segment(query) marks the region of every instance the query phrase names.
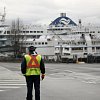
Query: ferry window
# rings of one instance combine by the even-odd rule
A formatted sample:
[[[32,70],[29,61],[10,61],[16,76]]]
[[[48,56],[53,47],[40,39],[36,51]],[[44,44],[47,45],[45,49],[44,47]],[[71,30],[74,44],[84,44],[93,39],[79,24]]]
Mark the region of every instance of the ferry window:
[[[33,31],[30,31],[30,33],[33,33]]]
[[[72,50],[77,50],[77,48],[72,48]]]
[[[92,32],[95,33],[95,31]]]
[[[47,45],[47,42],[44,43]]]
[[[42,45],[44,45],[44,42],[42,42]]]
[[[79,50],[83,50],[83,48],[79,48]]]
[[[40,33],[40,31],[37,31],[37,33]]]
[[[84,55],[87,55],[87,53],[84,53]]]
[[[41,36],[39,35],[35,36],[38,38]]]
[[[95,31],[90,31],[90,33],[95,33]]]
[[[100,47],[96,47],[96,49],[100,49]]]
[[[7,34],[10,34],[10,31],[7,31]]]
[[[29,31],[26,31],[26,33],[29,33]]]
[[[0,36],[0,38],[3,38],[3,36]]]
[[[92,47],[92,51],[93,50],[96,48]]]
[[[37,45],[37,42],[35,42],[35,45]]]
[[[39,42],[38,45],[41,45],[41,42]]]
[[[36,33],[36,31],[33,32]]]
[[[1,34],[3,32],[1,31],[0,31]]]
[[[33,35],[33,38],[36,38],[36,35]]]
[[[64,53],[64,55],[70,55],[70,53]]]
[[[86,47],[83,49],[87,50],[87,47]]]
[[[43,31],[40,32],[43,33]]]
[[[83,42],[80,43],[83,44]]]
[[[100,33],[100,31],[97,32]]]
[[[69,50],[69,48],[65,48],[65,50]]]
[[[72,48],[72,50],[83,50],[83,48]]]
[[[80,42],[77,43],[80,44]]]
[[[25,31],[22,32],[25,33]]]

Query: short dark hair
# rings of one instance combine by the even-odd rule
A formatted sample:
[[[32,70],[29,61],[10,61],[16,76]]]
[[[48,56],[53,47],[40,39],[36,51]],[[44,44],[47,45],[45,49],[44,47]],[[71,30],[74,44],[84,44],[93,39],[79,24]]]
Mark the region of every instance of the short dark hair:
[[[28,46],[29,52],[35,51],[36,47],[32,46],[30,46],[29,48]]]

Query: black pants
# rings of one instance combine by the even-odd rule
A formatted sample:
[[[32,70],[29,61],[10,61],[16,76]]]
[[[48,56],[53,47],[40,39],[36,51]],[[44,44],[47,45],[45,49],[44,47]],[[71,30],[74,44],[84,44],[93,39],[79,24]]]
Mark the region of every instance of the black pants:
[[[25,76],[27,85],[27,96],[26,100],[32,100],[32,94],[33,88],[33,84],[34,82],[35,95],[35,100],[40,100],[40,75],[33,75],[29,76]]]

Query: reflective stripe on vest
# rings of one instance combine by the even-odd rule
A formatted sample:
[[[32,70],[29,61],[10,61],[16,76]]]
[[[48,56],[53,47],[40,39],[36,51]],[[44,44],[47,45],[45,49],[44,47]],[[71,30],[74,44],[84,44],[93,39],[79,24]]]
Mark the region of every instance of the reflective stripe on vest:
[[[30,55],[25,55],[25,57],[27,65],[26,74],[24,74],[28,76],[31,75],[40,75],[40,66],[41,56],[39,55],[32,55],[34,56]]]
[[[37,59],[36,60],[37,55],[31,56],[33,55],[29,55],[31,59],[29,61],[27,64],[27,67],[30,68],[39,68],[40,66],[40,64]]]

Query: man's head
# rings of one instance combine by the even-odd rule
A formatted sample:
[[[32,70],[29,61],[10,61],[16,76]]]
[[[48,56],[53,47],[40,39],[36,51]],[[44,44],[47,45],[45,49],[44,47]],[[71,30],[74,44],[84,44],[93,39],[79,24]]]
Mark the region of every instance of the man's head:
[[[31,46],[28,48],[30,53],[33,53],[35,51],[36,47],[32,46]]]

